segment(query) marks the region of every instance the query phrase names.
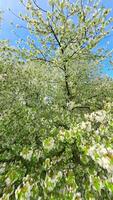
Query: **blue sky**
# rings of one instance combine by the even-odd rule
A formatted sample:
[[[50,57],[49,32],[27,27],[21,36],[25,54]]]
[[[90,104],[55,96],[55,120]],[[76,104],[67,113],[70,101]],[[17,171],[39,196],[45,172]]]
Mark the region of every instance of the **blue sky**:
[[[0,0],[0,10],[3,10],[4,12],[3,18],[4,18],[1,28],[0,33],[0,39],[8,39],[10,40],[12,45],[16,45],[16,41],[20,38],[18,37],[25,38],[26,38],[28,34],[27,31],[23,30],[19,30],[16,36],[13,32],[13,28],[10,24],[10,22],[13,22],[15,24],[21,24],[22,22],[13,15],[9,10],[9,8],[17,14],[20,12],[24,13],[25,12],[24,8],[19,2],[19,0]],[[100,46],[105,46],[107,41],[109,40],[110,42],[108,47],[110,50],[113,49],[113,32],[110,36],[102,41],[101,40]],[[112,8],[112,10],[110,16],[113,17],[113,0],[101,0],[101,1],[104,5],[104,6],[108,8]],[[47,4],[48,0],[38,0],[40,6],[44,8],[47,8]],[[108,67],[105,67],[104,72],[113,77],[113,72],[111,69],[109,72]],[[108,65],[107,60],[104,64],[105,66]]]
[[[13,27],[10,23],[13,22],[16,26],[16,24],[20,24],[23,22],[21,21],[14,16],[11,12],[10,10],[9,12],[9,8],[15,13],[18,15],[18,13],[24,13],[25,11],[24,7],[20,2],[19,0],[0,0],[0,10],[3,10],[4,11],[3,18],[4,19],[1,27],[0,34],[0,39],[9,39],[11,42],[11,44],[15,45],[18,38],[13,32],[14,25]],[[20,36],[20,34],[22,38],[25,37],[23,38],[27,37],[27,32],[24,31],[26,30],[19,30],[18,32],[18,36]],[[39,4],[43,7],[47,7],[47,0],[38,0]]]

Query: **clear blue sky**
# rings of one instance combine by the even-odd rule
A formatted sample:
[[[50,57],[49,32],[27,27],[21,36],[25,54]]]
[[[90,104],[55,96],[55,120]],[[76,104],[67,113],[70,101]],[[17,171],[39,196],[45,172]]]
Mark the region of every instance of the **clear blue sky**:
[[[2,30],[0,30],[0,39],[9,39],[11,42],[11,44],[15,45],[18,38],[15,35],[12,30],[13,28],[10,24],[12,21],[15,25],[17,24],[21,25],[22,23],[22,21],[16,18],[9,10],[9,8],[15,13],[18,15],[18,13],[24,13],[25,11],[24,7],[20,2],[19,0],[0,0],[0,10],[3,10],[4,11],[3,18],[4,19],[2,25]],[[22,38],[27,36],[27,31],[26,33],[24,28],[23,30],[19,30],[18,33],[19,37],[21,35]],[[43,7],[47,8],[47,0],[38,0],[40,6],[41,5]]]
[[[4,16],[3,14],[4,20],[1,27],[3,29],[1,30],[0,31],[0,39],[9,39],[11,42],[11,44],[16,45],[16,41],[18,40],[21,35],[22,38],[26,38],[28,34],[27,31],[23,30],[19,30],[16,36],[12,31],[13,27],[10,24],[10,22],[13,22],[15,24],[21,24],[22,22],[15,17],[9,10],[9,8],[17,14],[20,12],[24,12],[24,8],[19,2],[19,0],[0,0],[0,10],[3,10],[4,12]],[[113,49],[113,34],[112,32],[111,36],[103,40],[100,44],[101,46],[105,46],[106,42],[107,41],[109,40],[110,41],[109,45],[109,49]],[[101,0],[104,5],[108,8],[112,8],[112,10],[110,16],[113,17],[113,0]],[[44,8],[47,8],[47,4],[48,0],[38,0],[40,6]],[[107,67],[104,68],[106,69],[103,71],[113,77],[113,72],[111,69],[109,72]],[[106,67],[107,64],[107,60],[104,64]]]

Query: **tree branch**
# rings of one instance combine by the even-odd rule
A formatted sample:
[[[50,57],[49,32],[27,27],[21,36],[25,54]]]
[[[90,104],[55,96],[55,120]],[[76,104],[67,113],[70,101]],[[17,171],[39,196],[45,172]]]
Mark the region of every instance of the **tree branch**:
[[[71,95],[68,82],[68,78],[66,66],[64,64],[64,68],[65,78],[65,84],[68,98],[68,103],[71,97]]]
[[[77,109],[86,109],[91,110],[89,106],[74,106],[76,107],[72,108],[72,110]]]
[[[36,0],[33,0],[33,2],[37,8],[43,12],[47,13],[47,10],[44,9],[39,6],[36,2]]]
[[[50,63],[54,63],[50,60],[49,60],[42,58],[32,58],[31,61],[36,61],[34,60],[39,61],[41,61]]]
[[[49,24],[49,26],[54,36],[54,37],[56,40],[60,48],[61,46],[61,44],[52,26],[52,25]]]

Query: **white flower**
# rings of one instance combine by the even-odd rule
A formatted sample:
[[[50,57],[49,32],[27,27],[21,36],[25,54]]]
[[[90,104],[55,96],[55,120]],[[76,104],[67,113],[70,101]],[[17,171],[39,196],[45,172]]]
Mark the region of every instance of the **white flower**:
[[[7,186],[9,186],[11,183],[11,181],[9,177],[5,180]]]
[[[31,194],[30,189],[31,191],[30,185],[23,185],[22,189],[19,185],[15,192],[15,196],[16,200],[21,199],[22,200],[26,200],[24,199],[30,200],[30,196]],[[22,193],[22,191],[23,190],[26,192]]]
[[[4,80],[4,78],[2,74],[0,74],[0,81]]]
[[[22,152],[20,154],[23,158],[30,161],[32,157],[33,153],[33,150],[31,150],[24,148]]]
[[[95,131],[96,135],[100,135],[98,134],[100,133],[98,129]]]
[[[32,8],[32,4],[28,2],[26,7],[28,10]]]
[[[107,157],[101,157],[98,161],[98,162],[103,168],[108,169],[109,167],[109,163],[110,165],[109,160]]]
[[[113,149],[109,148],[107,148],[107,152],[111,155],[113,156]]]
[[[58,136],[57,135],[58,139],[59,140],[63,142],[65,138],[65,131],[60,130]]]
[[[83,121],[81,124],[81,129],[86,129],[86,123]]]
[[[91,121],[92,122],[96,121],[97,122],[101,122],[102,123],[106,118],[106,111],[102,110],[100,110],[96,112],[93,112],[89,115],[85,115],[85,118]]]
[[[55,189],[56,183],[56,179],[54,178],[52,178],[48,176],[46,176],[45,183],[44,182],[45,186],[49,192],[53,191],[54,187]]]
[[[106,112],[104,111],[98,111],[94,114],[96,114],[95,119],[97,122],[103,122],[105,120],[106,116]]]
[[[0,166],[0,174],[4,173],[5,171],[6,164],[5,163],[1,165]]]
[[[95,145],[91,147],[88,152],[88,155],[91,156],[92,159],[96,162],[102,167],[103,167],[105,170],[106,168],[109,173],[113,173],[113,164],[111,162],[108,149],[103,146],[105,145]],[[113,152],[111,149],[110,148],[111,152]]]
[[[94,160],[95,156],[94,154],[95,150],[95,146],[93,146],[89,149],[88,153],[89,157],[90,155],[93,160]]]
[[[44,139],[43,145],[44,149],[48,151],[52,150],[54,148],[55,142],[54,144],[54,139],[51,137],[47,138],[45,141]]]
[[[5,168],[1,167],[3,168],[0,168],[0,174],[4,173],[5,172]]]
[[[75,104],[73,101],[69,101],[71,102],[67,103],[68,109],[71,110],[72,110]]]
[[[34,154],[38,161],[40,157],[41,157],[42,153],[41,151],[37,150],[35,150]]]
[[[82,193],[78,192],[73,195],[73,199],[71,200],[82,200],[81,195],[81,194]]]
[[[59,171],[57,175],[58,180],[60,178],[61,179],[63,175],[61,171]]]
[[[80,127],[82,127],[80,128],[89,132],[92,130],[91,123],[90,121],[84,122],[85,121],[82,122]]]
[[[102,155],[105,155],[107,152],[107,150],[102,144],[99,149],[99,153]]]
[[[62,177],[62,172],[60,171],[52,177],[50,177],[47,175],[46,174],[45,183],[44,181],[45,186],[47,189],[47,190],[51,192],[52,190],[53,192],[53,190],[56,186],[57,182],[59,182]]]

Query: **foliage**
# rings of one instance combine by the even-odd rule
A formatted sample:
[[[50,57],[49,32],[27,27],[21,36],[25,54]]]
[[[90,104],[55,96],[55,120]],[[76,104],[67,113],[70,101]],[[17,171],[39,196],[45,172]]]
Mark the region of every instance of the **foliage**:
[[[105,27],[113,20],[108,18],[109,10],[99,6],[99,2],[92,1],[82,2],[80,0],[73,4],[66,0],[49,0],[49,11],[40,8],[36,1],[28,0],[26,4],[23,0],[20,1],[27,9],[27,15],[23,16],[20,13],[20,18],[27,23],[27,27],[31,34],[35,36],[34,40],[28,37],[27,45],[30,47],[18,49],[10,46],[8,41],[0,41],[0,79],[1,83],[0,100],[0,194],[0,200],[54,200],[58,199],[71,200],[102,200],[113,199],[113,110],[113,90],[113,80],[108,77],[102,77],[100,63],[106,56],[107,51],[101,50],[97,50],[95,54],[93,49],[108,32]]]
[[[0,160],[1,166],[0,175],[1,183],[1,194],[3,194],[0,200],[7,199],[48,199],[113,199],[113,193],[112,183],[113,175],[113,151],[112,147],[113,129],[113,114],[111,111],[113,105],[108,103],[103,110],[99,110],[90,114],[85,115],[84,121],[82,121],[73,125],[67,130],[63,128],[58,128],[54,127],[47,131],[46,125],[46,120],[43,120],[44,125],[40,128],[38,134],[37,123],[38,123],[34,117],[34,109],[28,109],[25,105],[21,105],[14,109],[15,113],[19,108],[19,112],[14,115],[11,109],[1,117],[1,151],[0,149],[1,156]],[[22,117],[20,119],[18,114]]]

